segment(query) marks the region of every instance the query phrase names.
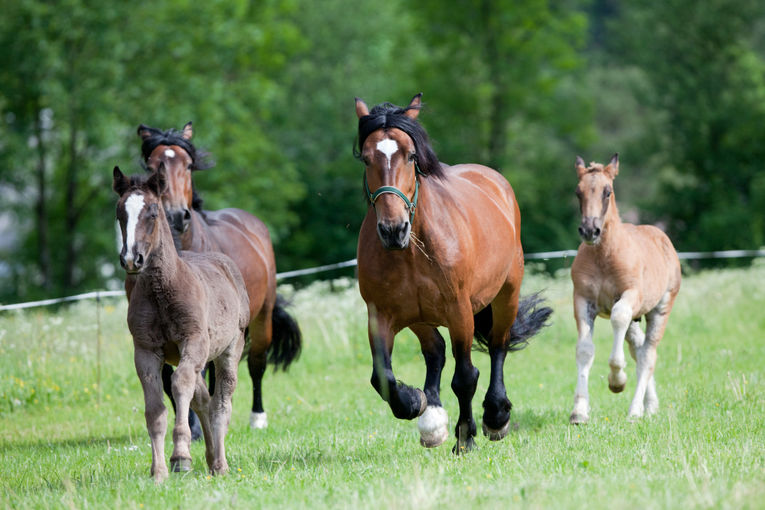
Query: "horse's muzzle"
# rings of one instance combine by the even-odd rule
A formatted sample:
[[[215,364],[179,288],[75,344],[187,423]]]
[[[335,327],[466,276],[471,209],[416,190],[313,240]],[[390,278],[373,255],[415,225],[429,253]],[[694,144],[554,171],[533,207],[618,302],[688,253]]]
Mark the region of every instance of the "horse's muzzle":
[[[121,253],[119,258],[121,266],[123,267],[128,274],[135,274],[139,273],[142,269],[144,264],[144,258],[143,254],[138,253],[133,257],[128,258]]]
[[[411,229],[411,225],[409,221],[405,221],[401,223],[391,223],[377,222],[377,233],[385,249],[390,250],[402,250],[408,247]]]
[[[191,216],[190,210],[184,207],[180,209],[166,210],[166,216],[173,231],[178,234],[182,234],[186,232],[190,226]]]
[[[581,240],[588,244],[596,244],[599,242],[602,231],[602,222],[600,218],[594,217],[584,217],[578,229]]]

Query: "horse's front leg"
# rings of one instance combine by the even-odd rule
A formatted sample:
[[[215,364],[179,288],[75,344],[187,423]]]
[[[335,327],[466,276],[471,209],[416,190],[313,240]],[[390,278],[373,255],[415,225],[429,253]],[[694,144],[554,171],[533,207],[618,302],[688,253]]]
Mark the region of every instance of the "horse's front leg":
[[[371,383],[380,396],[388,403],[395,417],[402,419],[413,419],[423,414],[427,406],[427,399],[424,392],[396,380],[392,368],[391,357],[395,332],[391,328],[389,319],[383,315],[369,310],[368,334],[373,360],[373,370],[371,378]]]
[[[594,321],[597,314],[596,305],[583,297],[575,294],[574,299],[574,312],[578,333],[576,348],[577,380],[574,399],[574,406],[569,420],[571,424],[583,424],[589,422],[589,396],[588,387],[589,375],[594,359],[594,344],[592,340]]]
[[[451,383],[451,387],[458,399],[460,412],[455,431],[457,442],[452,451],[456,456],[473,449],[475,445],[476,425],[472,413],[472,399],[476,390],[479,373],[478,369],[472,364],[471,353],[474,323],[471,307],[468,302],[468,306],[462,306],[457,312],[453,314],[449,326],[453,354],[455,359],[455,372]]]
[[[190,450],[191,433],[188,421],[188,417],[191,401],[194,395],[199,376],[206,363],[209,343],[207,339],[200,336],[187,340],[181,350],[181,358],[177,368],[172,376],[172,392],[176,402],[176,418],[173,430],[173,438],[174,448],[170,459],[171,469],[175,472],[191,471],[192,465]]]
[[[176,406],[175,401],[172,395],[172,379],[173,369],[171,365],[165,363],[162,368],[162,381],[165,394],[169,397],[174,412],[175,414]],[[202,438],[202,430],[200,426],[200,422],[195,412],[191,411],[189,413],[189,426],[191,430],[192,440],[193,442]]]
[[[667,293],[656,307],[646,315],[646,329],[645,338],[641,345],[635,347],[636,370],[637,380],[635,394],[629,409],[628,418],[633,419],[642,417],[644,413],[653,414],[658,410],[658,399],[655,387],[654,373],[657,356],[657,348],[660,341],[663,336],[675,297]]]
[[[624,344],[625,336],[633,319],[633,315],[639,304],[639,296],[637,290],[628,290],[623,293],[619,299],[613,306],[611,310],[610,316],[613,332],[613,341],[612,352],[609,358],[610,373],[608,377],[609,389],[615,393],[619,393],[623,391],[626,384],[627,376],[624,370],[626,363],[624,353]]]
[[[136,348],[134,354],[134,362],[139,379],[143,389],[145,405],[145,418],[152,449],[152,459],[151,474],[157,483],[167,479],[168,471],[164,456],[164,443],[167,425],[167,410],[164,404],[162,391],[161,372],[163,361],[162,357],[153,351]]]
[[[445,362],[445,341],[437,329],[426,325],[414,325],[409,328],[418,336],[426,365],[426,377],[423,389],[427,400],[427,407],[424,413],[418,418],[418,428],[421,436],[420,441],[423,446],[430,448],[440,446],[448,437],[448,416],[440,401],[440,387],[441,375]]]

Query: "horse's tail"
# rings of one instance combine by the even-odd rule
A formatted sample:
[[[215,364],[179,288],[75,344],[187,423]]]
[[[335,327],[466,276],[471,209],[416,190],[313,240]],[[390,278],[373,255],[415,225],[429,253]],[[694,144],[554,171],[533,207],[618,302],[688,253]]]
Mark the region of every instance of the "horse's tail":
[[[538,292],[520,299],[516,318],[511,328],[509,337],[506,342],[505,351],[519,351],[528,345],[528,340],[535,335],[544,327],[549,325],[548,320],[554,311],[550,307],[544,306],[545,301]],[[474,315],[474,335],[477,341],[477,349],[487,351],[489,346],[488,339],[492,326],[491,304]]]
[[[302,335],[299,326],[293,317],[286,311],[287,301],[280,296],[277,296],[272,315],[272,341],[268,351],[268,362],[272,364],[276,370],[286,370],[292,362],[296,360],[300,355],[302,344]]]

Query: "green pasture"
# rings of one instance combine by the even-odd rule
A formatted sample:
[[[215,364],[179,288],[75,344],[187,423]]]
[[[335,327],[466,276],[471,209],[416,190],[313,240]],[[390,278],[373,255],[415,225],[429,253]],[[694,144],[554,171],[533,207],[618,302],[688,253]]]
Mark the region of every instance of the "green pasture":
[[[476,450],[461,458],[451,455],[452,441],[431,451],[420,447],[415,422],[397,421],[370,385],[371,363],[367,345],[364,307],[353,280],[319,283],[299,291],[283,286],[280,292],[293,298],[292,310],[304,331],[304,352],[288,373],[267,372],[263,387],[270,428],[253,432],[248,425],[251,385],[245,364],[241,364],[227,449],[231,473],[213,479],[206,471],[202,444],[193,444],[194,471],[175,475],[158,487],[149,477],[151,453],[143,416],[143,400],[134,368],[124,299],[83,302],[63,308],[0,313],[0,506],[10,508],[571,508],[765,508],[765,264],[755,263],[752,268],[708,271],[686,276],[660,350],[656,378],[661,403],[659,415],[631,424],[625,419],[634,388],[634,364],[629,356],[627,391],[614,396],[607,388],[610,324],[600,318],[596,323],[596,357],[591,377],[591,424],[569,427],[575,379],[575,329],[571,308],[571,283],[565,270],[557,277],[526,276],[525,293],[542,289],[555,310],[554,322],[523,351],[508,356],[505,379],[513,407],[511,434],[501,442],[491,443],[479,434]],[[422,385],[425,369],[417,342],[410,333],[398,335],[393,365],[399,379]],[[449,386],[454,364],[448,359],[442,383],[442,397],[453,430],[458,404]],[[477,421],[488,380],[488,356],[476,352],[473,359],[482,373],[473,406]],[[169,459],[171,437],[169,433],[165,454]]]

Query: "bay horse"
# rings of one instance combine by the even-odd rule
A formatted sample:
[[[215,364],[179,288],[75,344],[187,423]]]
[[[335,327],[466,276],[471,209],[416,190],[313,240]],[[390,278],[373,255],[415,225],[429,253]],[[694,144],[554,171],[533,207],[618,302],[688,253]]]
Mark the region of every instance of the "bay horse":
[[[189,405],[195,409],[201,422],[205,440],[207,464],[212,474],[224,474],[228,469],[224,443],[232,410],[232,396],[237,383],[237,369],[244,345],[245,331],[249,321],[249,300],[241,273],[230,257],[215,252],[197,253],[185,251],[177,253],[160,197],[166,185],[164,167],[148,177],[126,177],[117,166],[113,171],[113,189],[119,196],[116,212],[122,235],[120,262],[127,274],[126,289],[129,299],[127,320],[134,344],[134,362],[144,393],[146,423],[152,446],[151,474],[158,483],[168,476],[164,453],[167,414],[162,395],[161,371],[164,361],[178,366],[172,379],[172,392],[177,406],[173,438],[174,448],[170,459],[172,471],[189,471],[191,467],[190,441],[191,433],[188,423]],[[216,365],[216,391],[211,399],[200,372],[210,360]]]
[[[490,384],[483,403],[483,432],[492,440],[500,440],[508,433],[511,407],[504,384],[503,367],[507,352],[519,349],[544,325],[553,310],[539,306],[541,299],[535,296],[518,301],[525,264],[520,238],[521,217],[513,189],[498,171],[476,164],[447,165],[439,162],[418,119],[422,96],[418,93],[404,109],[387,102],[370,109],[361,99],[356,98],[356,113],[359,119],[357,147],[353,152],[365,164],[364,187],[369,206],[360,230],[357,252],[359,288],[368,310],[368,335],[373,358],[372,385],[398,419],[417,419],[423,447],[437,447],[448,438],[448,417],[440,402],[440,379],[445,360],[445,343],[436,326],[447,326],[456,364],[451,386],[458,399],[460,412],[455,431],[457,442],[453,450],[456,455],[473,448],[476,429],[471,408],[479,374],[470,357],[474,336],[489,352],[491,363]],[[395,380],[391,360],[395,334],[407,327],[419,338],[427,370],[423,391]]]
[[[636,362],[636,389],[627,417],[634,419],[657,412],[658,404],[654,375],[658,344],[664,333],[670,313],[681,284],[681,268],[677,254],[669,238],[659,229],[650,225],[632,225],[621,221],[616,205],[613,182],[619,171],[618,153],[614,155],[607,166],[593,162],[587,167],[581,157],[577,157],[575,165],[579,181],[576,190],[582,218],[578,231],[582,240],[571,269],[574,291],[574,312],[578,333],[576,356],[578,375],[570,424],[588,423],[589,417],[588,379],[594,357],[593,328],[596,316],[610,318],[613,331],[613,345],[610,357],[609,389],[615,393],[623,392],[626,382],[624,350],[625,334],[631,355]],[[640,320],[646,318],[646,332],[641,331]]]
[[[201,252],[214,251],[224,253],[234,260],[244,278],[250,303],[248,367],[253,384],[253,400],[250,417],[250,428],[259,429],[267,427],[268,422],[262,399],[262,381],[267,362],[285,371],[300,354],[302,339],[298,323],[285,311],[285,303],[276,293],[276,266],[273,248],[268,228],[260,219],[242,209],[228,208],[212,211],[201,208],[203,203],[192,182],[193,171],[209,168],[208,154],[200,151],[191,143],[193,132],[192,123],[188,122],[181,131],[171,129],[164,131],[143,125],[139,126],[137,132],[142,141],[142,153],[146,170],[153,173],[163,163],[168,173],[168,185],[162,195],[163,204],[179,249]],[[172,372],[168,367],[162,373],[166,382]]]

